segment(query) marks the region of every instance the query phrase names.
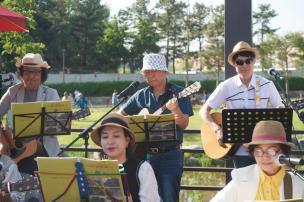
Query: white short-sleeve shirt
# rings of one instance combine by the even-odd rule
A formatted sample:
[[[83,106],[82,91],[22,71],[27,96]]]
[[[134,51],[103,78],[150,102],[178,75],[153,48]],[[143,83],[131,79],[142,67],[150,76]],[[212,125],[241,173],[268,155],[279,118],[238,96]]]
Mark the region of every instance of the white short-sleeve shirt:
[[[248,87],[241,82],[239,75],[237,75],[226,80],[219,84],[215,90],[210,96],[206,102],[207,105],[213,109],[219,108],[222,104],[226,109],[241,109],[264,108],[273,108],[284,107],[282,100],[279,93],[276,88],[273,82],[259,75],[253,74],[252,78],[248,86]],[[248,155],[247,149],[241,146],[235,155]]]
[[[214,109],[220,107],[223,103],[227,109],[265,108],[269,108],[269,107],[273,108],[284,107],[282,100],[275,86],[272,81],[268,80],[261,76],[253,74],[252,78],[247,88],[240,80],[239,75],[230,78],[219,84],[219,85],[215,90],[210,96],[206,102],[208,106]],[[259,94],[260,100],[257,107],[256,94],[256,88],[258,88]],[[258,87],[257,86],[258,82],[259,83]]]

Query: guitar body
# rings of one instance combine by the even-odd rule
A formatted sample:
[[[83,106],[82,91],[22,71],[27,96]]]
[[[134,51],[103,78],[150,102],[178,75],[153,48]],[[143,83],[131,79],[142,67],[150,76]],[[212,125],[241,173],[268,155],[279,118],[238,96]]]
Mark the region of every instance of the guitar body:
[[[207,156],[208,156],[213,159],[218,159],[223,158],[227,155],[228,155],[231,150],[233,146],[233,144],[224,144],[228,147],[226,148],[224,148],[220,146],[218,142],[216,133],[213,130],[207,123],[203,122],[201,128],[201,139],[203,148]],[[215,112],[211,114],[211,116],[216,123],[221,126],[222,124],[222,118],[221,113],[217,112]]]
[[[36,139],[33,139],[29,141],[23,141],[23,145],[22,149],[16,147],[15,141],[12,137],[12,134],[8,131],[10,130],[5,130],[1,129],[0,140],[0,146],[1,150],[0,151],[7,155],[12,157],[12,160],[16,163],[17,163],[21,160],[32,155],[36,153],[38,147]],[[12,151],[16,151],[18,155],[14,156],[11,152]],[[20,151],[21,149],[21,152],[17,152]]]

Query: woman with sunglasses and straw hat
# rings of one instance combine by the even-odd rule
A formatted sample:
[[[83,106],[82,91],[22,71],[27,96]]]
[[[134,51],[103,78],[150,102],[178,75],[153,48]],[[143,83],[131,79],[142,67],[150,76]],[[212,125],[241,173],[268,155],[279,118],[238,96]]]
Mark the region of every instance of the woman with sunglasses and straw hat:
[[[210,202],[233,202],[256,201],[276,201],[286,199],[304,199],[304,182],[296,176],[286,171],[286,168],[278,163],[277,159],[279,154],[290,155],[291,143],[287,142],[284,128],[281,122],[270,120],[265,120],[257,123],[254,129],[251,142],[244,145],[249,148],[250,153],[255,159],[257,163],[246,167],[233,170],[231,174],[232,175],[232,179],[225,188],[222,189]]]
[[[117,113],[111,113],[102,120],[101,124],[98,128],[94,129],[91,135],[91,138],[95,144],[101,147],[104,154],[111,160],[117,160],[119,164],[122,164],[124,168],[124,172],[127,173],[127,186],[124,186],[124,191],[127,192],[128,200],[133,202],[137,201],[154,202],[160,201],[157,183],[154,172],[151,166],[148,162],[144,161],[138,161],[132,158],[132,152],[135,144],[135,140],[133,132],[129,129],[128,120],[123,116]]]

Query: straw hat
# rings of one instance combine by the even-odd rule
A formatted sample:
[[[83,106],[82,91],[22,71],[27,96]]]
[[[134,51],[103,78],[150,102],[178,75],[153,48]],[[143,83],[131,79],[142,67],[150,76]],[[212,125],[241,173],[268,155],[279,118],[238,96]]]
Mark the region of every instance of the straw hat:
[[[16,63],[16,67],[19,68],[23,66],[32,67],[36,67],[49,69],[50,67],[47,62],[43,60],[41,55],[40,54],[28,53],[21,59],[23,60],[18,59]]]
[[[259,54],[258,50],[256,48],[252,48],[247,42],[241,41],[239,42],[234,46],[233,51],[229,54],[228,59],[228,63],[233,66],[234,66],[234,64],[233,57],[237,54],[241,52],[252,52],[255,56],[256,60],[258,58]]]
[[[134,145],[135,143],[135,139],[134,134],[129,128],[128,121],[126,117],[117,113],[110,113],[102,120],[101,125],[93,130],[91,134],[91,138],[93,142],[97,145],[101,147],[100,138],[100,132],[103,127],[108,126],[115,126],[120,127],[126,130],[130,138],[129,147]]]
[[[166,64],[166,60],[164,56],[165,55],[152,53],[150,54],[145,55],[143,59],[143,63],[142,72],[146,70],[153,70],[164,71],[168,72],[168,70]]]
[[[243,145],[245,146],[263,144],[284,144],[288,146],[291,146],[292,144],[287,142],[285,130],[281,122],[277,121],[269,120],[265,120],[257,123],[254,129],[252,137],[252,141],[246,144]]]

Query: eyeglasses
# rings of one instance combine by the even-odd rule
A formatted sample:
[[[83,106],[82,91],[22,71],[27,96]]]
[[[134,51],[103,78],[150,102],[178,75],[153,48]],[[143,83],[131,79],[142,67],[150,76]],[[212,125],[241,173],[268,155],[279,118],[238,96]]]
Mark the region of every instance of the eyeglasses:
[[[244,63],[249,64],[252,62],[252,58],[249,58],[245,60],[246,61],[239,59],[238,58],[235,62],[237,65],[242,66]]]
[[[257,157],[261,157],[265,154],[268,157],[274,157],[278,154],[279,150],[274,148],[270,148],[265,151],[263,151],[263,150],[259,148],[255,148],[254,151],[254,156]]]
[[[23,74],[28,75],[33,74],[31,75],[37,76],[41,75],[41,70],[39,71],[35,71],[25,70],[24,69]]]

